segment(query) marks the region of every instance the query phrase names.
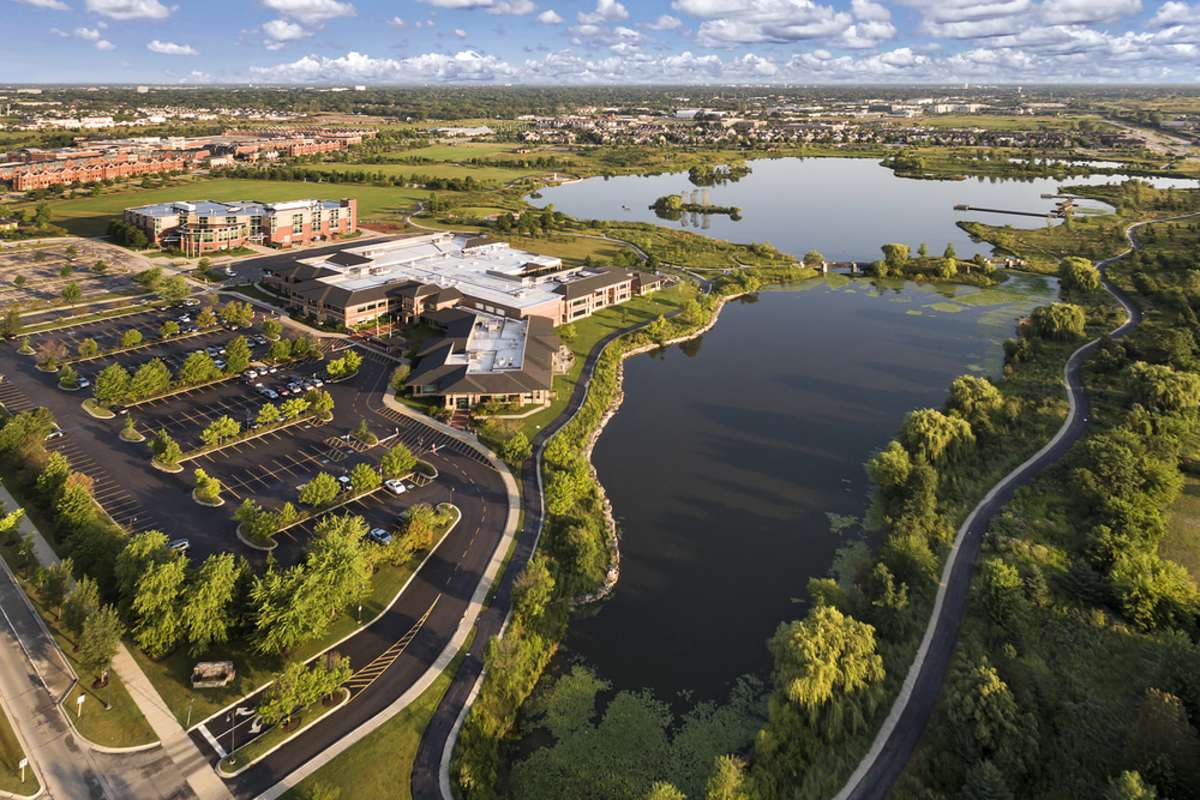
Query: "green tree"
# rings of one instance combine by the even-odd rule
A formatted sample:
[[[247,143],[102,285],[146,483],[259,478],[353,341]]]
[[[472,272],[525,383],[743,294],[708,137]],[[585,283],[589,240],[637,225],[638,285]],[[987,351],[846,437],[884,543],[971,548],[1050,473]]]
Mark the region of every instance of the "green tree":
[[[331,420],[334,407],[334,401],[332,395],[327,391],[320,389],[314,389],[308,391],[305,395],[305,399],[312,414],[324,422]]]
[[[77,343],[77,356],[81,359],[91,358],[99,354],[99,347],[97,342],[94,338],[86,337]]]
[[[705,800],[751,800],[751,792],[748,779],[745,773],[746,766],[744,761],[736,756],[728,755],[722,755],[715,759],[713,771],[706,784],[705,791]]]
[[[1000,769],[989,759],[976,764],[967,774],[961,795],[962,800],[1014,800],[1014,794],[1009,788]]]
[[[1169,366],[1152,364],[1139,361],[1130,366],[1131,385],[1137,402],[1147,407],[1163,412],[1177,412],[1196,408],[1200,403],[1200,376],[1193,372],[1178,371]]]
[[[201,433],[200,438],[204,445],[210,447],[217,446],[236,439],[241,434],[241,424],[228,415],[223,415],[212,421]]]
[[[157,295],[160,301],[169,305],[175,305],[180,303],[190,295],[190,289],[185,278],[179,275],[174,275],[161,280],[157,285]]]
[[[304,398],[298,397],[292,397],[283,401],[280,407],[280,411],[284,419],[289,420],[293,420],[298,418],[306,413],[310,410],[308,401]]]
[[[161,658],[176,647],[184,632],[180,610],[182,593],[186,577],[186,560],[180,556],[172,556],[167,560],[151,564],[137,581],[137,588],[131,606],[135,621],[133,628],[134,641],[152,658]]]
[[[112,363],[104,367],[96,377],[96,383],[91,387],[92,398],[100,408],[112,408],[115,404],[124,403],[130,392],[130,373],[118,363]]]
[[[266,402],[260,407],[256,417],[256,424],[261,427],[268,427],[279,423],[282,419],[282,415],[277,406],[270,402]]]
[[[217,368],[212,358],[205,351],[195,351],[188,355],[180,367],[177,380],[179,385],[184,387],[197,385],[215,380],[221,376],[221,370]]]
[[[958,269],[958,263],[956,259],[950,258],[943,258],[939,260],[937,267],[937,276],[944,280],[948,280],[952,279],[957,275]]]
[[[164,431],[159,432],[152,446],[156,452],[156,458],[163,465],[172,468],[177,467],[183,456],[182,449],[176,440],[171,437]]]
[[[76,389],[79,385],[80,376],[77,370],[71,365],[67,364],[60,369],[58,382],[60,386],[66,389]]]
[[[67,630],[77,637],[81,635],[86,620],[95,614],[100,607],[99,588],[97,582],[89,576],[83,575],[74,585],[68,593],[63,605],[62,619]]]
[[[65,286],[62,290],[61,295],[64,301],[69,304],[78,302],[82,297],[82,291],[77,283],[73,281]]]
[[[159,395],[169,390],[171,386],[171,375],[170,370],[164,362],[157,357],[140,365],[130,380],[128,388],[128,396],[130,400],[141,400]]]
[[[116,609],[109,605],[104,605],[91,612],[83,621],[77,648],[77,659],[83,672],[98,679],[101,684],[107,684],[107,674],[125,631],[124,626]]]
[[[669,782],[660,781],[653,784],[649,790],[644,796],[644,800],[686,800],[685,794]]]
[[[897,243],[890,243],[881,246],[884,257],[884,260],[891,272],[899,272],[909,263],[910,251],[908,245]]]
[[[217,316],[212,307],[206,304],[197,314],[195,321],[198,328],[203,330],[217,326]]]
[[[273,341],[278,339],[282,332],[282,324],[279,320],[272,318],[268,318],[262,322],[262,332],[265,337]]]
[[[957,259],[957,255],[952,243],[948,243],[943,253],[943,258],[953,258]]]
[[[361,461],[350,470],[351,492],[357,495],[375,489],[381,485],[382,479],[379,472],[369,464]]]
[[[6,308],[2,319],[0,319],[0,335],[9,338],[18,336],[22,331],[24,326],[21,317],[21,313],[18,307],[14,305],[11,305]]]
[[[1055,303],[1048,306],[1041,306],[1033,310],[1030,318],[1034,332],[1042,338],[1068,340],[1081,338],[1084,334],[1086,322],[1086,314],[1084,309],[1077,305],[1065,303]]]
[[[975,443],[975,438],[969,422],[954,416],[948,416],[935,409],[918,409],[907,414],[901,430],[901,441],[909,453],[931,464],[952,460],[966,448]]]
[[[1159,795],[1155,787],[1147,783],[1137,771],[1126,770],[1110,780],[1103,796],[1103,800],[1158,800]]]
[[[553,598],[555,579],[550,570],[549,561],[546,555],[538,552],[528,563],[526,567],[516,578],[513,586],[514,608],[518,616],[528,623],[541,617]]]
[[[309,703],[305,695],[306,683],[305,679],[306,667],[303,662],[294,661],[287,664],[282,672],[278,674],[273,682],[267,689],[257,710],[262,722],[268,725],[287,723],[295,712]]]
[[[1162,558],[1153,550],[1119,553],[1112,567],[1110,579],[1126,616],[1145,630],[1184,625],[1200,611],[1200,592],[1185,568],[1175,562]]]
[[[814,269],[820,269],[825,263],[825,258],[822,253],[814,249],[809,251],[803,256],[802,263],[807,267]]]
[[[867,464],[867,472],[872,481],[886,491],[896,490],[904,486],[907,482],[912,469],[912,463],[908,452],[900,442],[894,440],[889,442],[888,446],[871,457]]]
[[[1092,292],[1100,287],[1100,272],[1088,259],[1071,256],[1060,261],[1058,273],[1061,285],[1067,289],[1085,292]]]
[[[1025,607],[1024,585],[1020,575],[1016,568],[998,557],[990,557],[981,562],[979,589],[985,609],[994,624],[1003,627],[1012,628]]]
[[[195,484],[196,484],[194,492],[197,498],[204,502],[215,504],[219,502],[220,498],[220,493],[222,488],[220,480],[209,475],[202,469],[196,469],[194,473]]]
[[[381,469],[384,479],[390,479],[401,478],[411,474],[418,461],[406,445],[399,443],[389,448],[381,458]]]
[[[249,327],[253,322],[254,314],[253,309],[248,303],[235,300],[231,300],[222,307],[220,313],[221,320],[227,324],[240,327]]]
[[[138,329],[135,328],[124,331],[121,337],[120,344],[121,348],[130,348],[141,344],[143,340],[143,333]]]
[[[71,470],[69,461],[63,454],[53,450],[48,455],[47,460],[36,480],[36,490],[39,497],[46,506],[54,507],[57,503]]]
[[[958,415],[969,422],[973,431],[992,431],[995,426],[994,415],[1004,406],[1004,396],[987,378],[967,375],[956,378],[951,384],[946,408],[949,413]]]
[[[162,532],[151,530],[134,535],[130,538],[116,559],[114,571],[118,595],[126,609],[136,593],[139,579],[151,565],[164,562],[170,558],[171,554],[167,547],[168,539]]]
[[[65,601],[73,576],[73,563],[70,557],[52,564],[40,573],[39,580],[39,591],[45,605],[51,610],[57,613]]]
[[[947,714],[962,745],[982,758],[995,760],[998,765],[1020,771],[1034,764],[1038,747],[1037,722],[1032,715],[1020,711],[1014,696],[995,668],[983,657],[975,665],[959,672],[949,690],[946,706]]]
[[[234,623],[234,600],[241,570],[232,553],[212,554],[204,562],[191,582],[181,612],[184,635],[189,644],[189,652],[195,658],[208,651],[215,645],[224,644]]]
[[[159,332],[160,339],[167,339],[179,335],[181,329],[179,323],[173,320],[166,320],[160,325]]]
[[[523,463],[532,456],[532,447],[524,431],[517,431],[505,441],[499,450],[499,454],[505,462],[515,467]]]
[[[578,334],[577,327],[572,323],[567,323],[558,327],[555,331],[556,334],[562,342],[569,344],[577,338]],[[397,392],[402,388],[402,384],[394,388]],[[407,379],[407,371],[404,378]]]
[[[318,508],[329,504],[336,498],[339,492],[339,483],[333,476],[321,471],[309,481],[301,486],[299,492],[299,502],[311,508]]]
[[[370,594],[373,571],[373,555],[365,539],[367,524],[361,516],[343,515],[329,515],[321,519],[315,527],[313,540],[306,555],[304,565],[306,591],[312,594],[316,608],[329,622],[353,604],[360,602]]]
[[[270,343],[267,354],[267,359],[272,362],[279,363],[289,360],[292,356],[292,344],[290,340],[284,339],[278,339]]]
[[[240,374],[250,366],[251,352],[245,336],[239,335],[232,340],[226,347],[225,359],[226,363],[225,371],[230,374]]]

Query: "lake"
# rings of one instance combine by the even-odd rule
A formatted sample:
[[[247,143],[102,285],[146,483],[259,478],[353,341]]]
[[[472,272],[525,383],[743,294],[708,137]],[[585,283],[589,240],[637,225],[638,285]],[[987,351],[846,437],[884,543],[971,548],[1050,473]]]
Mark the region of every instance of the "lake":
[[[1061,185],[1120,183],[1123,178],[1106,174],[1060,180],[1049,178],[1020,179],[972,178],[961,181],[921,180],[898,177],[873,159],[833,158],[784,158],[750,160],[751,174],[736,182],[707,188],[711,205],[740,207],[743,219],[734,222],[727,215],[685,215],[677,223],[661,219],[648,207],[663,195],[697,190],[684,172],[645,176],[596,177],[541,190],[541,197],[529,201],[540,207],[552,204],[560,211],[580,219],[652,222],[696,231],[714,237],[744,243],[769,241],[780,249],[798,256],[815,247],[832,261],[879,259],[879,245],[890,242],[908,243],[914,251],[924,241],[935,254],[951,242],[960,258],[992,252],[989,244],[974,241],[955,224],[962,219],[1032,229],[1047,224],[1044,218],[954,210],[957,204],[1042,213],[1052,210],[1056,201],[1040,195],[1057,193]],[[1156,187],[1195,187],[1197,180],[1152,179]],[[1083,202],[1083,206],[1100,210],[1104,204]]]
[[[834,275],[728,303],[714,329],[697,340],[625,362],[625,401],[598,441],[593,460],[614,507],[622,535],[622,573],[613,596],[571,623],[566,646],[619,688],[651,687],[663,700],[691,691],[695,697],[722,698],[735,676],[770,668],[765,643],[778,624],[805,614],[808,578],[827,575],[836,549],[866,535],[860,525],[845,526],[846,517],[861,517],[868,503],[869,483],[862,464],[893,436],[910,408],[942,405],[950,380],[966,372],[995,375],[1001,366],[1003,340],[1012,335],[1015,321],[1057,294],[1054,279],[1019,274],[995,289],[892,282],[880,291],[867,280]]]

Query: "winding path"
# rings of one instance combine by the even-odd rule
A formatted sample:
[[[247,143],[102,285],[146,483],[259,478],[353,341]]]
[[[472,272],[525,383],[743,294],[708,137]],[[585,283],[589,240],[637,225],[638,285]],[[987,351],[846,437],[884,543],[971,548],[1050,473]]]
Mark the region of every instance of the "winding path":
[[[1084,431],[1088,413],[1088,398],[1081,379],[1082,364],[1100,342],[1097,337],[1073,351],[1064,368],[1063,379],[1068,392],[1069,412],[1060,429],[1040,450],[998,482],[974,508],[958,530],[943,570],[930,620],[901,690],[868,751],[834,800],[872,800],[885,797],[904,770],[934,710],[952,658],[966,606],[974,564],[980,550],[982,539],[995,514],[1009,502],[1017,490],[1067,453]],[[1105,268],[1139,248],[1134,230],[1145,225],[1198,216],[1199,212],[1134,223],[1124,230],[1129,246],[1119,254],[1097,263],[1104,287],[1124,308],[1128,318],[1109,335],[1115,338],[1127,335],[1140,324],[1142,312],[1123,292],[1108,281]]]

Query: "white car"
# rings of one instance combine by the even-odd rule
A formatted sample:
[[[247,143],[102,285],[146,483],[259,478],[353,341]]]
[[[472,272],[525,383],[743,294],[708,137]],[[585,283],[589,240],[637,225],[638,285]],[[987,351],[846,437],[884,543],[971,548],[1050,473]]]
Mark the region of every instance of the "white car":
[[[403,482],[399,479],[390,479],[384,482],[384,485],[386,489],[395,495],[400,495],[406,492],[407,488]]]
[[[200,301],[195,298],[188,298],[183,301],[184,306],[193,307],[200,305]]]
[[[78,380],[77,386],[81,389],[87,389],[91,384],[90,379],[82,378]]]
[[[167,547],[171,550],[182,554],[187,552],[190,548],[190,541],[185,538],[180,538],[168,542]]]
[[[351,486],[351,480],[349,475],[344,474],[337,476],[338,482],[342,485],[343,489],[349,489]]]

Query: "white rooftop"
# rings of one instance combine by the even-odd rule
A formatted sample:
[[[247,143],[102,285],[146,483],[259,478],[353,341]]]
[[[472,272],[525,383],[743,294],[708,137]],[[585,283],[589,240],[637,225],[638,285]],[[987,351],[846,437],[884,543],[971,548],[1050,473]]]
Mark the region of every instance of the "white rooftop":
[[[447,364],[467,364],[467,374],[483,374],[519,370],[523,367],[528,320],[515,319],[475,311],[476,320],[468,337],[464,353],[453,353],[447,360]]]
[[[369,263],[353,266],[346,266],[328,261],[332,254],[303,259],[304,263],[328,268],[340,274],[317,279],[321,282],[351,290],[359,290],[406,280],[454,288],[483,302],[493,302],[515,308],[528,308],[562,298],[554,291],[562,284],[554,275],[563,269],[562,259],[538,255],[511,248],[507,243],[494,241],[467,247],[476,236],[440,232],[423,236],[366,245],[341,251],[370,259]],[[529,265],[551,275],[528,276]]]

